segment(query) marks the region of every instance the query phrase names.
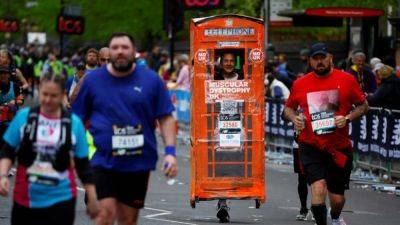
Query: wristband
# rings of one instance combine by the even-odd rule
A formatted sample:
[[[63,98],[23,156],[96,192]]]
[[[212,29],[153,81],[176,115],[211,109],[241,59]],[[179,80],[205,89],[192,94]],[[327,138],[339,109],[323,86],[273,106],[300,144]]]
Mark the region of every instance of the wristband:
[[[166,146],[165,149],[165,155],[171,155],[175,157],[176,155],[176,153],[175,146]]]

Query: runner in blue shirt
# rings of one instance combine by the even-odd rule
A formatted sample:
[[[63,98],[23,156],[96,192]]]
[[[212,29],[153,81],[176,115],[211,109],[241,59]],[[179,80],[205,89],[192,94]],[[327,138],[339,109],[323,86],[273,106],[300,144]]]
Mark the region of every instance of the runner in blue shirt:
[[[110,55],[110,63],[86,75],[78,95],[72,106],[72,110],[81,117],[83,121],[89,124],[89,130],[92,135],[97,149],[90,163],[94,169],[96,189],[100,203],[100,211],[97,225],[112,224],[116,221],[120,224],[136,224],[139,211],[144,205],[150,171],[155,169],[157,157],[155,130],[156,122],[159,122],[160,128],[165,144],[164,171],[167,177],[175,177],[177,173],[177,165],[175,155],[175,121],[172,115],[174,109],[167,89],[156,73],[149,69],[135,64],[135,44],[133,38],[129,34],[121,33],[113,34],[109,41]]]
[[[80,119],[75,115],[71,114],[61,107],[64,91],[64,84],[61,77],[56,75],[46,74],[42,78],[39,90],[40,105],[32,108],[25,108],[19,111],[12,121],[3,137],[4,143],[0,152],[0,195],[7,196],[10,188],[9,180],[7,176],[13,162],[17,160],[17,172],[15,180],[14,199],[11,221],[11,225],[72,225],[75,217],[75,205],[77,194],[77,185],[75,179],[75,170],[82,182],[88,196],[88,212],[93,219],[98,213],[98,204],[93,181],[93,175],[88,159],[88,145],[86,139],[84,127]]]

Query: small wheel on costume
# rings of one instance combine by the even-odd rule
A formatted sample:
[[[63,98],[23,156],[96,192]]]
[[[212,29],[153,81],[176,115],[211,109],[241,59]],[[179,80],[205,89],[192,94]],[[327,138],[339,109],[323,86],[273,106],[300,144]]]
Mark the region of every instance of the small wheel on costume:
[[[259,209],[261,205],[261,201],[258,199],[255,200],[255,205],[256,209]]]
[[[196,203],[195,200],[190,200],[190,204],[193,209],[196,207]]]

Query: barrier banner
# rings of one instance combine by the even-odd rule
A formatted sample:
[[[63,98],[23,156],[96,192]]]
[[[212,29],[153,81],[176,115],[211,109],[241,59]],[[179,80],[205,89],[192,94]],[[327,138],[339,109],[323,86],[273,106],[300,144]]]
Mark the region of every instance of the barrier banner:
[[[176,118],[178,122],[185,123],[190,123],[190,100],[191,96],[189,91],[178,89],[171,89],[173,90],[169,90],[171,98],[173,99],[173,101],[175,108],[175,112]]]
[[[388,119],[387,139],[388,159],[390,161],[400,161],[400,113],[392,113]]]
[[[349,124],[349,134],[355,151],[359,154],[364,155],[368,155],[370,154],[378,157],[384,161],[400,161],[400,113],[391,111],[387,109],[370,109],[366,115],[355,121]],[[293,140],[293,124],[290,122],[286,122],[280,118],[284,108],[284,104],[282,101],[273,99],[268,99],[265,106],[266,117],[265,128],[266,134],[275,137],[281,137]]]

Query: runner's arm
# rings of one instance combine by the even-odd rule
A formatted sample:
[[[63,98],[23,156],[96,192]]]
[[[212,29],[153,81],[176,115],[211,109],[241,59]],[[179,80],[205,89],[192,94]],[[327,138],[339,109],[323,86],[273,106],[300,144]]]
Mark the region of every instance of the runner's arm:
[[[22,73],[19,69],[16,69],[16,75],[18,79],[18,81],[19,79],[22,85],[22,89],[25,89],[29,87],[29,85],[27,81],[24,77]]]
[[[164,145],[167,146],[175,146],[176,142],[176,122],[172,115],[167,115],[159,119],[160,127],[161,132],[164,140]]]

